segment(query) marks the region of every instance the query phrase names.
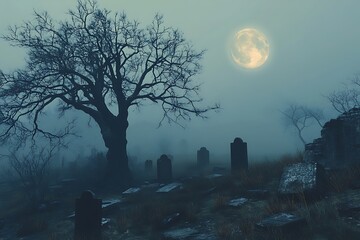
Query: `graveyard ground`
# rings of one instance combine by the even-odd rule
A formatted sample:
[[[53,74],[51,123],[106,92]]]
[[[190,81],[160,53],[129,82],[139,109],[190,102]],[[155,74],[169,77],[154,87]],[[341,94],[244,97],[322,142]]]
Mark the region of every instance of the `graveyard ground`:
[[[360,233],[360,184],[354,184],[360,182],[360,168],[355,167],[327,173],[328,184],[325,195],[317,196],[302,194],[287,196],[280,196],[277,191],[280,178],[283,168],[289,164],[300,161],[301,155],[283,157],[277,161],[253,164],[247,173],[241,173],[231,176],[229,172],[214,173],[212,168],[206,169],[200,175],[194,176],[194,166],[184,167],[183,171],[175,181],[182,184],[174,190],[169,192],[155,192],[161,187],[151,182],[144,184],[142,180],[135,187],[141,187],[140,191],[134,193],[122,194],[123,190],[111,194],[99,187],[92,187],[97,196],[105,201],[111,200],[109,206],[103,209],[103,217],[111,220],[103,226],[103,233],[104,239],[122,239],[126,240],[153,239],[218,239],[222,240],[231,239],[345,239],[359,239]],[[74,219],[68,217],[74,212],[74,202],[84,188],[90,187],[80,181],[75,181],[66,189],[58,189],[51,192],[47,195],[46,205],[36,211],[27,209],[24,203],[24,197],[20,189],[15,186],[2,186],[0,197],[0,239],[44,239],[59,240],[72,239],[74,228]],[[297,217],[294,221],[282,224],[278,222],[277,226],[262,224],[266,218],[279,213],[285,213],[292,214]]]

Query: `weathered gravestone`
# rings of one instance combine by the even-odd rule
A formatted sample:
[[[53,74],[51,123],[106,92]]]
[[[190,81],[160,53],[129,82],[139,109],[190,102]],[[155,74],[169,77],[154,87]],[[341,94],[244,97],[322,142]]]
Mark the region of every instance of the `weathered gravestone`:
[[[231,143],[231,169],[232,173],[235,173],[248,170],[248,160],[247,147],[247,143],[245,142],[240,138],[235,138],[233,143]]]
[[[94,194],[90,191],[84,191],[79,199],[76,199],[75,210],[75,229],[74,240],[97,240],[101,239],[102,210],[102,199],[94,199]]]
[[[200,150],[197,151],[197,165],[199,169],[202,169],[208,166],[209,164],[209,151],[205,148],[207,147],[201,147]]]
[[[171,181],[172,179],[172,165],[171,161],[168,157],[167,155],[163,154],[157,161],[157,174],[158,182],[162,183],[166,183]]]
[[[287,195],[290,194],[297,194],[301,193],[312,194],[309,196],[316,196],[320,197],[324,193],[326,189],[326,178],[324,170],[319,164],[315,163],[297,163],[289,166],[285,168],[281,177],[279,187],[279,193]]]

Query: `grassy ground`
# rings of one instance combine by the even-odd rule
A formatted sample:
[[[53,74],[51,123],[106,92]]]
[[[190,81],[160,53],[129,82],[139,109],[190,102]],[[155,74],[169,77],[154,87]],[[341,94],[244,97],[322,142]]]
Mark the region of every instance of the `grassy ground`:
[[[155,193],[154,189],[149,189],[125,198],[126,202],[106,213],[106,217],[111,218],[111,222],[104,229],[103,233],[104,239],[162,239],[162,233],[172,228],[190,227],[212,234],[217,239],[295,239],[359,239],[360,233],[360,213],[354,212],[346,214],[341,213],[337,206],[350,200],[360,205],[360,192],[355,183],[360,181],[360,170],[356,167],[341,170],[328,173],[329,187],[326,197],[319,199],[309,199],[303,194],[290,197],[282,197],[278,195],[277,188],[283,168],[289,164],[301,161],[301,155],[283,157],[277,161],[271,162],[258,163],[251,166],[248,172],[240,172],[234,175],[228,174],[222,177],[212,179],[204,177],[195,177],[182,180],[183,188],[177,191],[165,194]],[[27,211],[23,206],[20,191],[13,191],[2,206],[0,219],[6,219],[11,227],[4,226],[1,231],[11,228],[15,237],[29,237],[26,239],[72,239],[73,229],[73,221],[65,217],[73,211],[74,205],[74,199],[79,196],[80,189],[73,188],[61,196],[48,195],[48,201],[59,200],[61,205],[45,211]],[[294,213],[305,218],[306,223],[288,231],[277,230],[263,231],[257,229],[255,224],[263,218],[284,211]],[[229,199],[245,197],[250,200],[241,207],[231,207],[227,205]],[[249,189],[266,189],[270,192],[265,196],[254,196],[248,193]],[[104,199],[122,197],[120,193],[110,193],[102,192],[100,197]],[[164,219],[178,214],[169,224],[164,224]]]

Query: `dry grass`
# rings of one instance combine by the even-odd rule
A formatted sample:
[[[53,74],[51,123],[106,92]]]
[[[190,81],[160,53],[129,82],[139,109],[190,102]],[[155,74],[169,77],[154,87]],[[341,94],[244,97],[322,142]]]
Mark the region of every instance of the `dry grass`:
[[[223,209],[226,207],[227,207],[227,205],[230,199],[228,196],[218,195],[217,195],[214,200],[213,207],[213,208],[215,211]]]
[[[30,217],[28,218],[27,218],[22,222],[20,227],[17,232],[17,236],[19,237],[23,237],[38,233],[39,233],[46,230],[48,227],[47,221],[45,219],[36,217],[35,218],[31,217]]]
[[[236,225],[235,224],[221,223],[216,230],[217,232],[217,237],[218,235],[219,239],[226,240],[234,240],[241,239],[241,232],[240,228]]]
[[[360,185],[360,165],[356,165],[354,166],[329,172],[329,186],[332,191],[340,193],[350,188],[359,187],[354,185]]]
[[[299,203],[297,203],[294,199],[288,198],[280,199],[282,198],[274,197],[268,201],[265,210],[265,214],[268,215],[275,214],[281,212],[289,212],[294,211],[299,208]]]
[[[196,227],[209,220],[213,221],[214,225],[211,231],[221,240],[246,239],[250,240],[263,239],[314,239],[315,235],[323,236],[327,239],[353,239],[360,232],[349,227],[342,221],[333,203],[325,199],[308,202],[303,194],[286,198],[277,195],[278,182],[285,166],[298,162],[302,159],[301,154],[284,156],[279,161],[258,163],[251,165],[248,171],[231,176],[224,176],[216,179],[196,178],[184,181],[184,189],[166,194],[159,194],[149,190],[129,197],[126,207],[120,207],[111,212],[110,217],[114,220],[110,228],[105,229],[105,235],[120,237],[130,233],[139,236],[154,236],[153,240],[158,238],[164,230],[163,219],[176,213],[180,213],[180,216],[172,226],[179,227],[189,223]],[[264,233],[257,231],[255,226],[263,217],[285,211],[285,212],[295,212],[306,218],[308,225],[299,235],[293,235],[279,231]],[[50,224],[34,216],[23,221],[18,233],[20,237],[34,233],[45,232],[49,239],[55,240],[60,239],[72,239],[72,228],[63,233],[57,233],[50,228]],[[352,168],[341,171],[331,173],[331,187],[336,192],[343,192],[351,187],[355,180],[360,180],[360,168]],[[236,208],[231,208],[227,206],[229,200],[244,195],[248,189],[265,189],[270,190],[270,196],[258,199],[251,199],[243,206]],[[70,194],[62,199],[62,211],[66,208],[73,209],[74,198],[79,196]],[[203,193],[215,187],[215,190],[210,194]]]
[[[264,187],[267,184],[275,180],[278,181],[280,178],[284,168],[289,165],[300,162],[302,161],[303,157],[301,153],[298,153],[294,155],[286,155],[282,156],[279,160],[275,161],[268,161],[258,162],[250,165],[248,171],[242,171],[235,174],[235,179],[239,179],[241,182],[241,187],[245,189]]]

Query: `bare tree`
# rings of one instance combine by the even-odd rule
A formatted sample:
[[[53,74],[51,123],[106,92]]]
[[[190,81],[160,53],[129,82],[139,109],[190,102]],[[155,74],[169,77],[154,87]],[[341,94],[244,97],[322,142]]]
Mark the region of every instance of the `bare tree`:
[[[182,119],[190,120],[191,115],[202,117],[210,110],[217,109],[218,105],[210,106],[198,106],[203,101],[199,94],[200,85],[194,81],[201,68],[200,61],[205,51],[196,51],[179,30],[164,26],[162,17],[157,14],[150,25],[143,27],[136,21],[131,21],[122,13],[112,14],[109,10],[99,8],[94,0],[78,0],[77,9],[68,11],[69,19],[56,24],[46,12],[42,13],[35,12],[35,19],[20,26],[11,27],[9,34],[2,37],[13,45],[27,49],[28,56],[25,68],[9,73],[0,72],[0,106],[3,124],[7,126],[0,136],[4,138],[20,127],[34,134],[41,133],[50,137],[59,137],[65,132],[55,133],[42,129],[39,125],[39,118],[50,104],[56,103],[60,114],[70,109],[75,109],[83,112],[96,122],[100,129],[105,145],[108,149],[108,177],[127,182],[131,179],[126,150],[127,143],[126,132],[129,125],[128,120],[129,109],[133,107],[139,108],[147,101],[159,104],[164,112],[161,121],[177,122]],[[33,123],[25,125],[21,119],[31,118]]]
[[[280,112],[285,116],[286,121],[285,122],[286,125],[294,127],[296,129],[297,135],[305,147],[306,143],[306,142],[304,138],[303,133],[305,129],[311,126],[315,123],[322,127],[324,118],[323,112],[319,109],[314,109],[299,105],[293,104],[287,108],[283,111]]]
[[[45,194],[47,189],[47,180],[49,171],[49,167],[52,160],[57,149],[57,144],[51,144],[46,147],[39,147],[33,142],[28,152],[20,154],[15,150],[11,151],[9,155],[7,155],[11,168],[15,171],[21,182],[27,196],[30,202],[33,207],[44,201]]]
[[[352,80],[351,79],[350,86],[346,84],[344,89],[332,92],[332,93],[327,96],[327,97],[330,102],[332,106],[337,112],[342,113],[346,112],[353,108],[357,107],[358,109],[360,106],[360,76],[356,74]]]

